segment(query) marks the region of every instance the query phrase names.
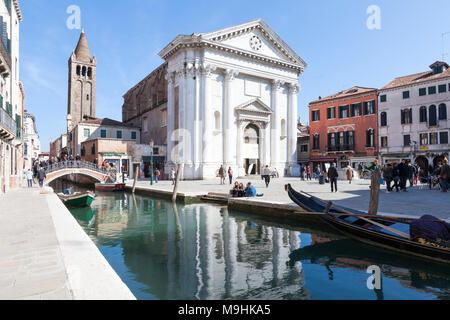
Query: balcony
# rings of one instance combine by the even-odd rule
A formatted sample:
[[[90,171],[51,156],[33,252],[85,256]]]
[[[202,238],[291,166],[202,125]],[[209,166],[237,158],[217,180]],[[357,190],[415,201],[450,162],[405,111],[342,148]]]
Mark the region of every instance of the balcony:
[[[353,144],[348,144],[346,145],[341,145],[327,146],[326,148],[327,152],[354,152],[355,150],[355,145]]]
[[[0,75],[4,78],[8,77],[10,75],[11,65],[11,56],[8,49],[3,41],[4,40],[0,38]]]
[[[0,107],[0,138],[8,140],[12,140],[18,136],[18,133],[22,138],[22,131],[19,127],[19,131],[17,130],[17,126],[15,121],[13,119],[4,109]]]

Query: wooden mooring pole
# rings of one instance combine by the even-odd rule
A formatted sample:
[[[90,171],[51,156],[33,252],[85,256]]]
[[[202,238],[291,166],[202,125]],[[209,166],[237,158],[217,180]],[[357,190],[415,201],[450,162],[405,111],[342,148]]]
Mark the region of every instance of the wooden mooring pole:
[[[178,186],[181,174],[181,164],[178,164],[177,167],[176,178],[173,192],[172,201],[175,202],[176,202]]]
[[[133,185],[132,190],[132,194],[136,193],[135,192],[136,180],[137,182],[139,171],[139,166],[137,166],[135,172]]]
[[[370,194],[370,199],[368,215],[377,215],[378,209],[379,199],[379,195],[381,179],[381,172],[379,169],[375,169],[372,173],[371,179]]]

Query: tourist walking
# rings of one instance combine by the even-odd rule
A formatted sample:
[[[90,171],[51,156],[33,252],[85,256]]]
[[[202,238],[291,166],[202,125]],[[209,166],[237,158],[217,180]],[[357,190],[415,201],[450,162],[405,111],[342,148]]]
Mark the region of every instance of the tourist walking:
[[[219,167],[219,172],[218,172],[220,179],[220,183],[221,185],[225,184],[225,169],[222,164],[220,168]]]
[[[352,182],[353,176],[354,178],[354,173],[352,168],[350,167],[352,166],[348,166],[346,171],[347,179],[349,182],[350,185]]]
[[[159,178],[160,174],[160,172],[158,168],[156,168],[155,171],[155,183],[158,183]]]
[[[382,171],[383,179],[385,180],[386,184],[387,193],[389,193],[392,191],[391,184],[393,180],[393,168],[391,164],[387,164],[383,167]]]
[[[408,164],[408,180],[411,188],[412,186],[413,188],[414,184],[415,169],[411,162],[410,161]]]
[[[407,192],[406,187],[406,183],[409,176],[409,169],[405,159],[404,158],[398,166],[399,173],[400,179],[400,188],[405,192]]]
[[[271,170],[270,170],[268,165],[267,164],[263,171],[263,176],[265,181],[266,187],[267,189],[269,186],[270,180]]]
[[[332,163],[327,173],[331,186],[331,192],[338,192],[337,185],[338,174],[337,170],[335,166],[337,164],[333,163]]]
[[[450,167],[448,163],[448,159],[446,158],[445,157],[443,161],[444,163],[441,168],[440,175],[440,181],[442,192],[447,192],[449,186],[448,184],[450,176]]]
[[[170,177],[172,181],[172,185],[175,185],[176,174],[174,173],[176,173],[174,168],[171,169]]]
[[[305,181],[305,174],[306,170],[305,166],[301,165],[300,168],[300,176],[302,181]]]
[[[33,184],[33,172],[29,169],[25,172],[26,180],[27,178],[28,187],[31,188],[32,188]]]
[[[42,189],[43,185],[43,182],[46,177],[46,173],[44,168],[42,167],[41,167],[38,172],[37,176],[39,183],[39,185]]]
[[[396,189],[396,192],[399,192],[400,182],[400,175],[399,171],[398,164],[394,164],[392,174],[394,184],[391,190]]]
[[[233,179],[233,171],[231,167],[229,167],[228,172],[229,182],[231,186]]]

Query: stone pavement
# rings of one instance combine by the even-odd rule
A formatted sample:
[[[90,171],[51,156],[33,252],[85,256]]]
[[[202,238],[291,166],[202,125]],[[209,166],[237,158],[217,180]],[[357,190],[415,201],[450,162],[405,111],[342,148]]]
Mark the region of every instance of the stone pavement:
[[[261,177],[246,177],[236,179],[245,184],[249,181],[255,186],[258,194],[263,193],[263,197],[254,198],[259,200],[285,204],[293,204],[284,189],[285,184],[290,183],[294,189],[304,191],[324,200],[331,200],[336,204],[367,212],[369,206],[370,186],[370,180],[354,180],[351,185],[346,181],[338,181],[338,193],[331,193],[330,184],[319,185],[318,181],[302,181],[298,178],[278,178],[272,179],[268,189]],[[432,214],[440,219],[450,220],[450,192],[444,193],[437,190],[429,190],[427,185],[408,188],[408,192],[386,193],[386,186],[381,186],[379,206],[379,213],[385,215],[409,217],[417,218],[425,214]],[[213,180],[193,181],[180,181],[178,191],[190,196],[203,195],[209,192],[220,193],[228,193],[231,188],[229,184],[221,185],[218,178]],[[174,191],[171,181],[161,181],[151,187],[149,181],[137,181],[136,186],[167,191]],[[128,180],[127,185],[132,186],[134,180]]]
[[[91,299],[136,299],[106,261],[94,244],[50,188],[39,189],[32,188],[14,190],[0,196],[0,299],[5,300],[23,299],[28,300],[68,300]]]

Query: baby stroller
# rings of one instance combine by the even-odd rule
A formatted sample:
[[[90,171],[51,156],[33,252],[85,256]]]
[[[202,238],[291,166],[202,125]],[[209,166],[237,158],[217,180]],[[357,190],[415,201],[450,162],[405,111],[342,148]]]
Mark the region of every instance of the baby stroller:
[[[441,188],[439,177],[440,176],[436,176],[432,175],[429,178],[428,185],[429,183],[429,189],[435,189],[440,190]],[[437,185],[437,189],[436,187]]]

